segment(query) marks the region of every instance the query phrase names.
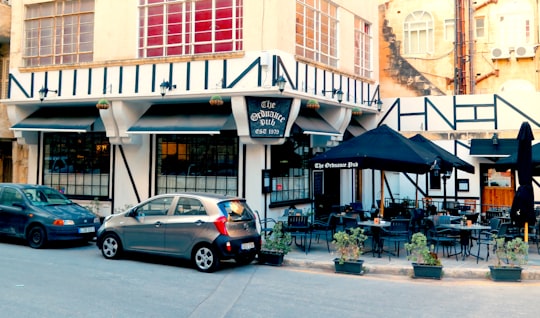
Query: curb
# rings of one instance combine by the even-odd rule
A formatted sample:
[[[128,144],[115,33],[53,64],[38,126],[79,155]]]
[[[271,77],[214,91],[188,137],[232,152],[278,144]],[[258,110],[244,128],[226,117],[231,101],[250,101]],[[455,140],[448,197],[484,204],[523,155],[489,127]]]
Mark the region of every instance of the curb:
[[[489,279],[489,269],[486,265],[486,268],[443,268],[443,277],[458,279],[479,279],[484,280]],[[365,272],[369,275],[380,275],[403,276],[412,277],[413,273],[412,266],[392,265],[370,265],[364,263]],[[283,265],[299,268],[314,269],[318,269],[331,272],[335,272],[334,264],[330,262],[322,261],[304,260],[287,258],[283,260]],[[526,266],[522,272],[522,280],[536,280],[540,281],[540,266]]]

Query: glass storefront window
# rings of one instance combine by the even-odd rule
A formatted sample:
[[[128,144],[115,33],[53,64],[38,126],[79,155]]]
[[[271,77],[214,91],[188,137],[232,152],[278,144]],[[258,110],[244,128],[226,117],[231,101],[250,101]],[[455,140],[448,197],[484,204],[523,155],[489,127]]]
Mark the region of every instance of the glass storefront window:
[[[272,157],[271,161],[272,177],[272,184],[271,203],[310,199],[309,185],[310,177],[308,161],[311,158],[309,145],[310,141],[309,135],[298,133],[293,135],[282,145],[272,146]]]
[[[238,195],[238,137],[195,135],[158,135],[157,140],[157,194],[180,191],[198,191],[234,195]]]
[[[110,157],[110,144],[104,132],[92,132],[83,134],[75,133],[43,133],[43,140],[44,153],[43,164],[43,184],[53,187],[71,198],[75,197],[85,199],[93,199],[96,197],[109,197]]]

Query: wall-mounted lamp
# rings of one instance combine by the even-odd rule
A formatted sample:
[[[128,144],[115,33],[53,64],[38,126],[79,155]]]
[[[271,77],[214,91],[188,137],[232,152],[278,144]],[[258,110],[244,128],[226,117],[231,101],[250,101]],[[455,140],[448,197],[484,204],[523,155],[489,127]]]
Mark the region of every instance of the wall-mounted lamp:
[[[437,158],[432,165],[430,169],[431,170],[433,171],[433,176],[438,177],[441,169],[439,165]]]
[[[278,86],[278,88],[281,93],[283,92],[285,88],[286,82],[285,78],[283,76],[279,76],[279,77],[276,81],[276,82]]]
[[[497,133],[494,133],[492,137],[492,143],[495,147],[496,146],[499,144],[498,135]]]
[[[443,171],[441,172],[441,176],[443,179],[447,179],[451,178],[452,174],[452,170],[448,170],[450,171]]]
[[[176,89],[176,85],[174,85],[167,81],[163,80],[163,81],[160,85],[160,92],[162,96],[163,97],[164,97],[168,90],[175,89]]]
[[[328,93],[326,92],[331,92],[332,94],[332,98],[337,95],[337,99],[339,103],[341,103],[343,99],[343,93],[341,89],[337,89],[333,88],[332,90],[324,90],[323,89],[322,94]]]
[[[369,107],[370,106],[374,103],[376,103],[377,107],[377,111],[379,111],[379,113],[382,109],[382,104],[383,104],[381,100],[379,99],[375,99],[373,100],[364,100],[363,103],[367,103]]]
[[[47,96],[48,92],[52,92],[57,93],[59,92],[56,90],[51,90],[43,86],[42,87],[38,92],[41,103]]]

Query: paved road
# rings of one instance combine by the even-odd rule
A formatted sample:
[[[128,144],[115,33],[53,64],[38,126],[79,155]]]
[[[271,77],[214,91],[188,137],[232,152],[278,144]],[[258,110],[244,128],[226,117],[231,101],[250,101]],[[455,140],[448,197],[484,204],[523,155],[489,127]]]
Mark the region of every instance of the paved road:
[[[496,283],[488,281],[444,279],[440,281],[416,280],[401,276],[370,275],[362,276],[339,275],[328,271],[254,265],[240,267],[227,263],[222,270],[213,274],[198,273],[185,262],[166,258],[155,258],[133,255],[124,260],[110,261],[103,258],[94,244],[69,246],[42,250],[35,250],[23,245],[0,241],[0,317],[240,317],[448,317],[452,316],[473,317],[487,316],[498,317],[515,317],[536,316],[537,309],[535,305],[540,295],[540,282],[530,281],[518,283]]]

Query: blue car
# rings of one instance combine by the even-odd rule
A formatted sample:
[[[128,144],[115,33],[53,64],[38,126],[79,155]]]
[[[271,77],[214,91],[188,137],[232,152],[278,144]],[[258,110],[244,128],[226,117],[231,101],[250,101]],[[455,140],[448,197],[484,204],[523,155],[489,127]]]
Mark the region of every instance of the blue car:
[[[17,184],[1,183],[0,188],[0,235],[5,235],[25,239],[31,248],[43,248],[49,241],[74,240],[91,240],[96,236],[96,232],[100,225],[99,217],[87,209],[71,201],[58,191],[50,187],[41,185]]]

